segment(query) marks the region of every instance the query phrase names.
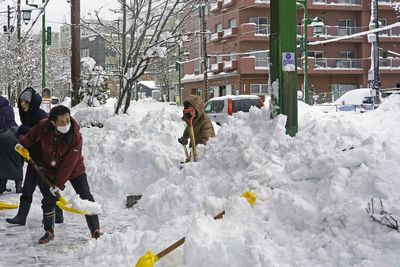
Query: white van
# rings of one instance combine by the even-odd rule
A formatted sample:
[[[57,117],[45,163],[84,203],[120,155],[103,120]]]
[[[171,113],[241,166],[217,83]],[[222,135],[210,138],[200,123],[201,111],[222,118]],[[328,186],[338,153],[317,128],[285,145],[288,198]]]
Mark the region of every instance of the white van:
[[[209,100],[205,105],[204,111],[210,118],[213,121],[218,125],[222,125],[228,121],[228,117],[240,111],[245,112],[249,112],[250,108],[253,106],[260,108],[264,105],[260,97],[256,95],[227,95],[220,97],[215,97]]]

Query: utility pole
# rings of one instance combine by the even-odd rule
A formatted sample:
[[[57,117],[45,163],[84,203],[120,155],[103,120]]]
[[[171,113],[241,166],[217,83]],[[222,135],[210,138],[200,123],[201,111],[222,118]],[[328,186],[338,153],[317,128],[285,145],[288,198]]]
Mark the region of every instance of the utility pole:
[[[121,73],[120,88],[119,93],[119,97],[122,97],[122,93],[124,86],[123,87],[124,81],[124,75],[126,71],[126,26],[126,0],[123,0],[122,3],[122,12],[123,16],[122,21],[122,37],[121,35],[122,43],[122,60]],[[136,86],[135,89],[137,89]]]
[[[11,27],[10,23],[11,19],[11,9],[10,5],[7,5],[7,27],[8,41],[10,41],[11,37]]]
[[[369,86],[372,91],[373,100],[374,104],[379,104],[380,100],[379,99],[379,89],[381,85],[379,75],[379,31],[374,34],[368,34],[368,42],[371,43],[371,66],[368,73]],[[379,28],[378,5],[378,0],[371,0],[371,15],[369,27],[371,30]]]
[[[207,71],[208,73],[208,69],[207,62],[208,64],[207,46],[206,25],[205,10],[206,6],[207,5],[203,4],[200,7],[200,17],[202,20],[202,28],[201,32],[202,36],[202,41],[203,61],[203,69],[204,73],[203,88],[203,99],[205,103],[208,99],[209,101],[208,88],[208,76]]]
[[[182,82],[181,84],[182,76],[182,65],[181,60],[182,62],[181,51],[181,42],[178,46],[178,61],[180,62],[176,62],[176,68],[178,71],[178,86],[179,100],[179,104],[182,105],[183,105],[183,101]]]
[[[297,83],[297,77],[296,46],[296,1],[292,0],[280,0],[278,1],[271,1],[270,7],[271,29],[270,41],[271,61],[272,65],[270,68],[271,73],[270,78],[272,102],[271,113],[273,117],[279,114],[283,114],[287,116],[286,126],[286,133],[294,137],[298,130]]]
[[[21,40],[21,0],[17,0],[17,11],[16,9],[17,15],[17,39],[19,43]]]
[[[73,106],[77,105],[80,101],[79,100],[80,78],[80,0],[71,0],[71,82],[72,86],[71,99],[71,105]]]
[[[46,50],[45,49],[46,39],[46,35],[45,16],[45,10],[43,10],[42,17],[42,23],[41,42],[42,42],[41,53],[42,53],[41,60],[42,78],[41,83],[42,89],[46,87],[46,65],[45,54]],[[45,1],[46,0],[42,0],[43,5]]]

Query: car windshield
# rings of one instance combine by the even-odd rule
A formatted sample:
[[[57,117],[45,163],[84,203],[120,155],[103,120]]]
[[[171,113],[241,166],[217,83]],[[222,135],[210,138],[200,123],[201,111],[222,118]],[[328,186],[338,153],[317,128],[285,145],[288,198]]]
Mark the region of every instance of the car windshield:
[[[57,98],[52,98],[51,100],[51,104],[59,104],[60,100]]]
[[[204,109],[205,113],[221,113],[223,110],[224,105],[224,101],[222,100],[212,100],[207,103]]]
[[[245,112],[249,112],[250,108],[253,106],[258,107],[256,108],[261,108],[261,101],[258,99],[233,99],[232,102],[232,112],[235,113],[240,111]]]

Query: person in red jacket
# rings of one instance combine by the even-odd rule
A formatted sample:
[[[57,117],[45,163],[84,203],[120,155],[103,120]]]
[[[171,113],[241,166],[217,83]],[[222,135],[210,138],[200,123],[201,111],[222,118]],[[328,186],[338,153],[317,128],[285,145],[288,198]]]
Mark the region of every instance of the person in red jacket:
[[[54,210],[57,199],[56,194],[65,188],[65,183],[69,180],[75,191],[83,199],[95,202],[90,190],[85,170],[84,159],[82,155],[82,136],[78,125],[74,119],[70,116],[70,110],[66,107],[61,105],[52,108],[48,118],[41,121],[28,131],[28,133],[20,139],[20,144],[27,148],[39,142],[42,149],[42,162],[44,171],[46,175],[52,182],[54,186],[50,187],[43,181],[39,184],[43,197],[42,203],[43,217],[43,222],[45,233],[43,237],[39,240],[40,245],[48,242],[54,239]],[[97,239],[100,235],[100,227],[99,220],[97,215],[86,215],[86,220],[91,233],[92,237]]]

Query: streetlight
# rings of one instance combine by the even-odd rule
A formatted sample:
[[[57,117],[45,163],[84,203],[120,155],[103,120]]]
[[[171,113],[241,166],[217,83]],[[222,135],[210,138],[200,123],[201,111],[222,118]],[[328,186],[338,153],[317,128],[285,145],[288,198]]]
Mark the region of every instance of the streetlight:
[[[310,25],[320,32],[322,32],[322,29],[324,25],[322,21],[317,17],[313,18],[315,19],[308,18],[307,1],[308,0],[297,0],[296,3],[298,6],[302,7],[304,11],[303,22],[303,27],[304,29],[303,36],[300,40],[300,48],[303,53],[304,59],[304,67],[303,90],[303,96],[304,102],[308,104],[310,103],[309,99],[308,76],[308,39],[307,26]]]

